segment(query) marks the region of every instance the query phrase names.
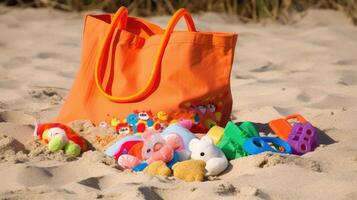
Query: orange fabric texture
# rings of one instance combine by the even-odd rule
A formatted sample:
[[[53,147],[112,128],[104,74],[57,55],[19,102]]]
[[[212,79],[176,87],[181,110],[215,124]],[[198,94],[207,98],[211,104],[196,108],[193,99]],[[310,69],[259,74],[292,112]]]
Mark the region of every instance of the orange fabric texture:
[[[74,120],[83,119],[88,119],[97,124],[102,121],[108,120],[108,116],[114,116],[120,118],[124,118],[135,110],[150,110],[154,113],[161,111],[169,112],[184,109],[192,109],[192,106],[213,105],[218,109],[215,115],[219,125],[224,125],[229,119],[232,106],[232,98],[230,88],[230,75],[237,36],[237,33],[205,32],[197,32],[190,14],[184,9],[179,9],[171,19],[166,29],[162,28],[143,19],[135,17],[128,17],[127,8],[121,7],[114,16],[109,14],[97,15],[88,15],[85,19],[81,65],[71,91],[57,119],[58,122],[67,123]],[[188,27],[188,31],[174,31],[176,24],[183,16]]]

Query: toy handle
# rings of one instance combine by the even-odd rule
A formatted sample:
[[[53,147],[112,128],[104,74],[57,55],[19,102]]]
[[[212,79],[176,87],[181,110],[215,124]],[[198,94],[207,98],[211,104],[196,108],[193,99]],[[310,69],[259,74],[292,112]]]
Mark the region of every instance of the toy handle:
[[[169,22],[167,28],[164,33],[157,53],[155,58],[154,65],[149,78],[144,87],[137,92],[131,95],[127,96],[114,96],[108,93],[104,90],[98,75],[104,59],[104,50],[109,47],[114,31],[117,26],[122,29],[125,29],[127,24],[128,12],[127,8],[123,7],[120,7],[113,17],[109,28],[99,48],[98,55],[95,66],[95,82],[98,89],[100,93],[110,100],[116,102],[120,103],[124,103],[133,102],[144,98],[150,94],[158,81],[162,61],[164,53],[170,38],[171,34],[176,26],[178,21],[184,16],[189,31],[196,31],[194,23],[190,14],[186,9],[182,8],[177,11],[172,17]]]
[[[305,124],[307,121],[304,117],[298,114],[294,114],[292,115],[288,115],[286,118],[286,120],[295,119],[297,119],[300,123]]]

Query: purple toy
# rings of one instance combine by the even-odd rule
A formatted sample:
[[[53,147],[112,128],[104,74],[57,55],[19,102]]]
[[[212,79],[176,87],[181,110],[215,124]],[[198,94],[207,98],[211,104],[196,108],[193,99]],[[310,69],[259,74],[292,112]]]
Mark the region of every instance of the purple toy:
[[[308,122],[307,122],[303,124],[301,123],[295,123],[288,137],[288,142],[291,146],[293,150],[293,153],[297,155],[302,155],[306,153],[314,150],[317,146],[317,130]]]

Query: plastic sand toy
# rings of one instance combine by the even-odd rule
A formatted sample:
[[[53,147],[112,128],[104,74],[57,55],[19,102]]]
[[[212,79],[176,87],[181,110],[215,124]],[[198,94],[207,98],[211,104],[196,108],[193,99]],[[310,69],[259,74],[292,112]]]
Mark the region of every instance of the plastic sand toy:
[[[244,151],[243,147],[243,143],[248,139],[252,137],[259,137],[259,133],[251,122],[244,122],[239,126],[232,122],[228,122],[226,128],[225,126],[224,132],[221,138],[222,139],[215,139],[220,141],[216,144],[224,153],[227,158],[227,159],[231,160],[246,156],[248,154]]]
[[[292,125],[288,122],[294,120],[296,121],[294,122],[298,122],[302,124],[305,124],[307,121],[304,117],[298,114],[293,114],[295,115],[290,115],[285,118],[278,119],[270,121],[269,124],[270,127],[278,137],[286,141],[287,141],[290,133],[292,129]]]
[[[289,144],[285,141],[278,138],[272,137],[254,137],[246,140],[243,145],[244,151],[251,155],[260,154],[258,153],[267,152],[272,152],[277,153],[290,154],[292,153],[292,149]],[[278,148],[273,148],[273,147],[269,145],[269,143],[273,144],[273,145]]]
[[[289,135],[287,140],[290,145],[291,145],[294,154],[301,155],[305,154],[305,153],[313,151],[317,146],[318,142],[317,134],[318,134],[316,129],[308,122],[304,123],[306,124],[296,123],[294,124],[292,130]]]

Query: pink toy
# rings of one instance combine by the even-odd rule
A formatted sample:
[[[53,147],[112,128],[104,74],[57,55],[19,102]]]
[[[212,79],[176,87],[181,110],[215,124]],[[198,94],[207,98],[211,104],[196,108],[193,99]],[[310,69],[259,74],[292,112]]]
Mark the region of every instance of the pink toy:
[[[152,131],[147,131],[149,132],[145,132],[142,136],[144,140],[144,145],[142,149],[142,156],[145,161],[149,164],[156,161],[161,160],[165,162],[169,162],[172,160],[173,156],[174,150],[180,147],[180,141],[177,135],[173,134],[169,135],[164,138],[159,134],[156,133]]]
[[[127,169],[131,169],[137,165],[141,163],[141,160],[134,156],[128,154],[124,154],[120,156],[119,155],[118,162],[118,163],[122,168]]]
[[[126,154],[119,156],[118,160],[118,164],[122,167],[126,169],[130,169],[138,164],[143,161],[147,162],[149,164],[159,160],[166,162],[170,162],[173,158],[174,151],[182,146],[182,142],[179,137],[175,134],[171,134],[164,137],[162,137],[160,133],[157,133],[153,131],[147,131],[142,134],[143,139],[144,143],[142,150],[142,160],[132,155]]]

